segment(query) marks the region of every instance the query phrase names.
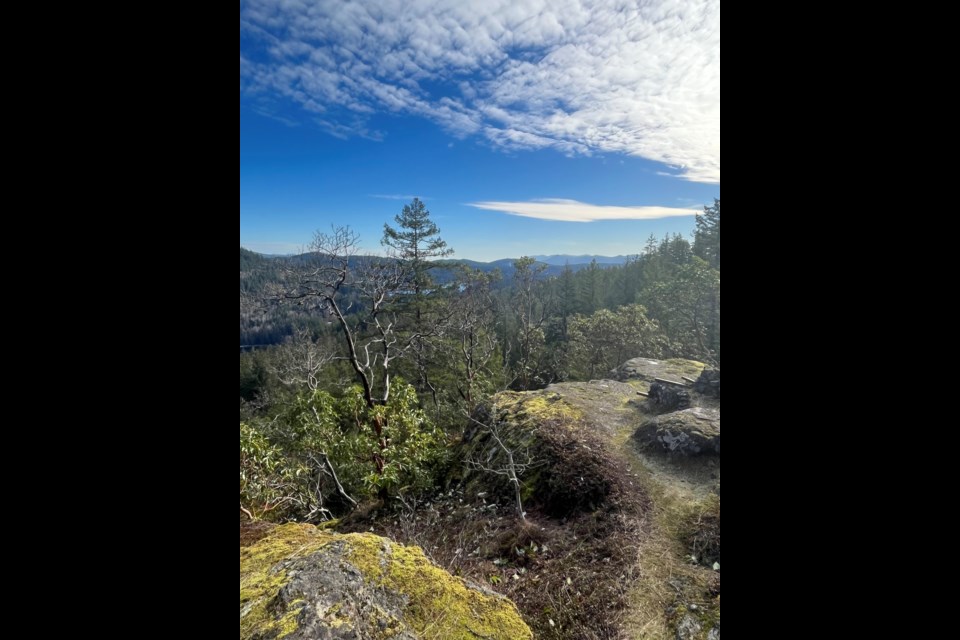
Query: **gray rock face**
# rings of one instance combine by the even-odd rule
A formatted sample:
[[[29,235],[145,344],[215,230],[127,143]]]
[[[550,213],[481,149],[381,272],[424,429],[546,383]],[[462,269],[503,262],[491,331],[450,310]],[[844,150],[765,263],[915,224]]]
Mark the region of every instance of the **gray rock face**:
[[[677,640],[699,640],[702,629],[700,622],[692,615],[688,613],[683,616],[677,625],[676,634]]]
[[[694,385],[694,390],[698,393],[720,399],[720,371],[716,369],[705,369],[701,374]]]
[[[677,385],[654,382],[650,387],[648,397],[648,401],[650,408],[657,412],[661,413],[689,408],[690,404],[690,394],[684,387]]]
[[[293,640],[414,640],[418,638],[489,638],[493,640],[532,640],[532,633],[511,601],[453,576],[430,562],[419,547],[408,547],[368,533],[337,534],[307,525],[289,524],[278,526],[252,545],[240,549],[240,640],[272,640],[281,637]]]
[[[307,602],[298,617],[298,628],[288,638],[295,639],[352,640],[358,637],[390,637],[399,640],[416,640],[417,636],[408,629],[402,620],[406,599],[392,590],[374,587],[364,579],[360,571],[345,561],[346,550],[343,541],[330,545],[317,552],[290,563],[287,573],[291,580],[280,589],[277,598],[285,609],[295,608],[297,602]]]
[[[720,454],[720,415],[717,409],[691,408],[652,418],[641,425],[633,436],[642,447],[664,451],[668,453],[687,456],[706,454]]]

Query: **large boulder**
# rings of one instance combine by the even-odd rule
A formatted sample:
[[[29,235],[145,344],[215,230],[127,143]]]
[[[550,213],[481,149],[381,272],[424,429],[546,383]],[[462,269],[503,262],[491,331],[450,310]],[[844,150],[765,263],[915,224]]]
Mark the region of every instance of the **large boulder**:
[[[648,394],[648,404],[653,411],[660,413],[664,413],[688,408],[690,405],[690,395],[688,391],[684,386],[668,383],[654,382],[650,387]]]
[[[371,534],[336,534],[307,525],[289,524],[277,527],[253,545],[240,549],[240,640],[269,640],[283,638],[294,640],[314,640],[366,638],[372,640],[460,639],[491,638],[508,640],[532,638],[532,633],[510,600],[454,577],[430,562],[418,547],[408,547]]]
[[[561,394],[549,391],[505,392],[495,395],[490,405],[478,409],[465,433],[458,457],[465,461],[462,467],[454,470],[451,480],[469,495],[484,493],[504,499],[513,498],[514,488],[505,472],[509,464],[506,448],[513,455],[514,463],[526,467],[520,477],[523,505],[538,508],[549,516],[564,517],[580,512],[591,512],[606,504],[622,474],[582,411],[564,400]]]
[[[720,410],[697,407],[674,412],[649,419],[638,428],[633,437],[642,447],[687,456],[706,454],[720,454]]]
[[[720,369],[704,369],[697,380],[694,386],[694,390],[698,393],[720,399]]]

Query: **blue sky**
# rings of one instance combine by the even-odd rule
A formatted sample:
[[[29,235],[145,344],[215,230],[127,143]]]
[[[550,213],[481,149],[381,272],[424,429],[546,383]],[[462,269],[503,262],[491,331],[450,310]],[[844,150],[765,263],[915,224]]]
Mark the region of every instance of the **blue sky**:
[[[240,15],[240,246],[267,253],[290,253],[309,242],[314,230],[347,223],[360,233],[365,249],[378,252],[382,229],[415,194],[423,199],[456,257],[484,260],[552,253],[616,255],[638,253],[649,234],[689,233],[695,224],[691,213],[719,196],[719,2],[637,2],[618,0],[372,0],[366,1],[242,0]]]

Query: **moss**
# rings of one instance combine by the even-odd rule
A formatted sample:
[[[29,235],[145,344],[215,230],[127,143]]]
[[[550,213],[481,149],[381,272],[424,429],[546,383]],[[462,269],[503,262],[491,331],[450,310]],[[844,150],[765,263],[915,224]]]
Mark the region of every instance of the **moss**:
[[[241,548],[240,617],[241,638],[283,638],[296,632],[299,614],[309,604],[301,599],[294,600],[282,610],[277,611],[278,593],[289,580],[287,569],[293,560],[307,556],[334,542],[343,543],[344,559],[358,570],[368,584],[401,595],[406,603],[400,621],[390,613],[375,606],[369,613],[378,631],[378,640],[386,640],[409,630],[425,640],[486,638],[507,640],[530,639],[532,634],[511,602],[499,596],[480,592],[431,563],[418,547],[406,547],[372,534],[338,534],[320,530],[310,525],[287,524],[276,528],[254,546]],[[321,615],[332,628],[350,623],[342,614],[342,603],[334,603]]]
[[[700,375],[706,365],[701,362],[679,358],[664,360],[663,364],[668,365],[667,372],[694,378]]]
[[[276,638],[279,640],[293,633],[297,628],[297,618],[305,603],[301,598],[292,602],[288,611],[279,618],[276,622],[275,629],[277,633]]]
[[[387,543],[382,538],[366,534],[351,534],[344,536],[350,549],[349,559],[371,583],[405,595],[408,599],[404,620],[418,636],[427,640],[472,640],[478,637],[511,640],[532,638],[532,633],[520,617],[514,605],[509,601],[494,595],[488,595],[467,587],[465,582],[430,563],[419,548]]]
[[[502,410],[515,414],[518,419],[538,423],[553,421],[567,424],[584,419],[581,411],[564,400],[557,393],[531,392],[504,392],[497,395],[494,401]]]
[[[330,535],[318,531],[310,525],[287,524],[275,528],[272,532],[252,546],[240,548],[240,638],[256,635],[281,638],[290,634],[296,629],[296,617],[303,605],[302,601],[292,603],[290,609],[277,618],[268,611],[268,607],[288,580],[286,572],[279,564],[282,560],[302,556],[317,550],[329,543]]]
[[[689,615],[696,619],[700,627],[700,632],[696,635],[697,640],[707,640],[712,629],[720,627],[720,606],[718,597],[715,601],[708,604],[692,607],[688,605],[680,605],[672,615],[671,624],[675,632],[677,625],[682,618]]]
[[[523,476],[521,479],[521,501],[526,502],[530,500],[535,495],[537,487],[540,486],[541,480],[541,468],[536,468],[534,472]]]

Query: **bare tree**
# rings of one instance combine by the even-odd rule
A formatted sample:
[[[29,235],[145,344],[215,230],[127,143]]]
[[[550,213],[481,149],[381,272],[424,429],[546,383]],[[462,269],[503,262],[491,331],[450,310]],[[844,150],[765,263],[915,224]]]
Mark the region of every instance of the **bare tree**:
[[[319,375],[322,369],[334,358],[334,354],[331,350],[327,349],[312,337],[310,329],[300,327],[294,334],[286,339],[283,345],[274,356],[270,369],[283,384],[290,386],[305,386],[311,391],[315,391],[320,387]]]
[[[413,332],[398,333],[395,307],[399,294],[410,286],[412,275],[406,261],[389,258],[382,259],[356,255],[360,237],[348,227],[333,226],[331,233],[316,233],[307,253],[293,260],[285,273],[286,279],[283,288],[276,292],[275,299],[313,307],[335,319],[340,327],[347,360],[361,385],[365,404],[370,411],[387,404],[390,397],[394,361],[410,352],[425,336],[435,334],[438,330],[436,325]],[[373,457],[377,473],[382,475],[386,466],[389,441],[386,432],[386,417],[383,411],[371,411],[370,427],[380,450]],[[382,497],[386,499],[386,490],[381,488]],[[365,427],[357,417],[358,428]]]
[[[489,365],[499,351],[495,327],[496,316],[490,286],[499,276],[463,267],[458,276],[457,282],[459,293],[452,306],[450,321],[456,339],[451,344],[458,371],[457,391],[466,405],[466,411],[471,414],[477,406],[477,389],[485,374],[489,374]]]
[[[312,306],[335,319],[341,327],[347,359],[363,389],[365,402],[370,408],[386,403],[389,398],[392,361],[411,349],[412,339],[409,335],[400,340],[395,330],[395,318],[388,307],[397,291],[410,279],[401,261],[356,256],[360,237],[348,227],[333,227],[331,234],[317,232],[307,253],[294,260],[285,272],[286,279],[282,289],[274,297],[279,300],[294,301],[304,306]]]
[[[495,446],[488,449],[483,460],[477,459],[476,455],[466,461],[470,468],[501,476],[505,476],[513,486],[514,490],[515,504],[518,515],[522,521],[526,522],[525,513],[522,503],[521,488],[521,478],[527,471],[543,464],[534,460],[527,449],[520,455],[513,449],[507,446],[501,436],[500,423],[496,420],[497,408],[495,404],[490,412],[491,420],[489,424],[480,421],[471,416],[470,420],[492,439]],[[479,434],[473,437],[480,437]]]

